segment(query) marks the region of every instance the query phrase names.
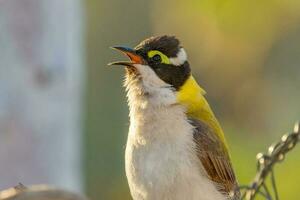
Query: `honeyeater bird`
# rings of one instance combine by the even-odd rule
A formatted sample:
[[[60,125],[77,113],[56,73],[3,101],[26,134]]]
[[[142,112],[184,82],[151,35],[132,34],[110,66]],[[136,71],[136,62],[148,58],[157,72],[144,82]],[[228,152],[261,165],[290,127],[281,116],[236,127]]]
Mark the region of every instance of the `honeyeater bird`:
[[[146,39],[134,48],[118,46],[112,47],[129,56],[130,61],[121,61],[110,63],[110,65],[122,65],[126,67],[125,85],[128,97],[130,124],[125,155],[126,174],[133,200],[240,200],[240,194],[237,181],[232,166],[228,150],[222,129],[204,96],[205,92],[197,83],[191,72],[191,68],[185,51],[176,37],[165,35]]]

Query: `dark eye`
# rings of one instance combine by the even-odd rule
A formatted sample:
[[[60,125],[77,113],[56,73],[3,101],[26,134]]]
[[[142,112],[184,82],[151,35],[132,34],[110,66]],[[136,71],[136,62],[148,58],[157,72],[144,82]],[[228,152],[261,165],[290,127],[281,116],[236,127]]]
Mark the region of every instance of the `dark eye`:
[[[153,61],[154,61],[158,63],[162,62],[161,61],[161,56],[157,54],[152,57]]]

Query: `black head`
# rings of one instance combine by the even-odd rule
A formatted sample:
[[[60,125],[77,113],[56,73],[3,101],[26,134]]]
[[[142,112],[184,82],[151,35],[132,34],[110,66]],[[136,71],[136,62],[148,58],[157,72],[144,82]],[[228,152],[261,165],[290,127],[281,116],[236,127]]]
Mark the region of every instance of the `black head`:
[[[143,41],[133,49],[122,47],[114,47],[119,50],[120,50],[128,55],[132,62],[115,62],[111,64],[127,65],[126,66],[134,67],[134,64],[140,64],[149,66],[156,74],[160,79],[174,87],[177,90],[181,87],[191,74],[191,70],[188,62],[186,54],[179,41],[176,37],[164,35],[165,36],[152,37],[147,39]]]
[[[163,36],[151,37],[143,41],[138,45],[135,48],[136,51],[140,51],[144,53],[146,53],[152,50],[157,50],[161,52],[168,57],[176,57],[181,47],[180,44],[179,40],[174,36],[169,36],[165,35]]]

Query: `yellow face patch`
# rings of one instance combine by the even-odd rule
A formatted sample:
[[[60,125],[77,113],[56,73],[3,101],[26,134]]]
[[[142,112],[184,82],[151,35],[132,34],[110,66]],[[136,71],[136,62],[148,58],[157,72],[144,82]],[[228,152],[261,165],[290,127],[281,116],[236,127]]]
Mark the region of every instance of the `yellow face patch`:
[[[168,64],[170,64],[171,63],[169,59],[166,55],[161,52],[157,50],[152,50],[148,52],[148,57],[151,58],[155,56],[155,55],[159,55],[161,58],[161,63]]]

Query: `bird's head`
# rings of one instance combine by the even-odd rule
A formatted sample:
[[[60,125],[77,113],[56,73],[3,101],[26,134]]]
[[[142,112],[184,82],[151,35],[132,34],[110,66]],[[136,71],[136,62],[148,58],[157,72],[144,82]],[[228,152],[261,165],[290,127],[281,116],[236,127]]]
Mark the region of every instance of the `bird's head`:
[[[130,61],[119,61],[108,64],[111,65],[121,65],[126,66],[127,71],[125,84],[129,92],[132,91],[155,99],[158,104],[164,103],[162,104],[176,103],[178,100],[178,93],[188,93],[188,91],[182,88],[188,88],[195,87],[196,82],[187,80],[192,79],[190,66],[188,61],[186,52],[176,37],[164,35],[165,36],[152,37],[143,41],[134,48],[130,48],[121,46],[117,46],[112,48],[120,51],[125,54],[130,58]]]

